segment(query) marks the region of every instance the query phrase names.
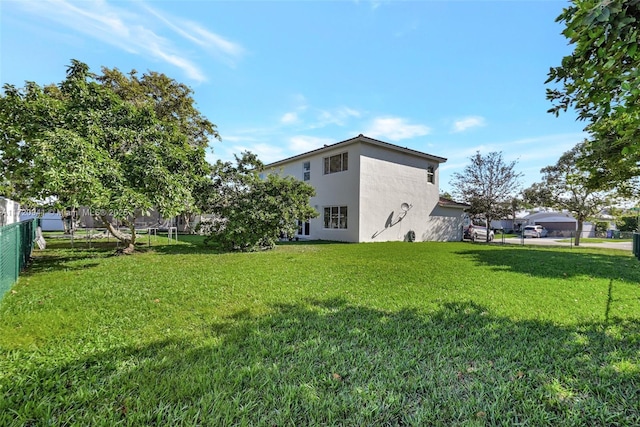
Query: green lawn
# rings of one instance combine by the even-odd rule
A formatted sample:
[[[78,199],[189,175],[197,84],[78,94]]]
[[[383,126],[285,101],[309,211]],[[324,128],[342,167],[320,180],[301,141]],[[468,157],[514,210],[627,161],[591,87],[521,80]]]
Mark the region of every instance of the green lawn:
[[[202,425],[293,426],[316,425],[640,425],[640,263],[628,252],[582,248],[521,247],[463,243],[285,244],[273,251],[243,254],[220,254],[200,246],[198,238],[183,238],[179,244],[168,245],[161,237],[137,255],[115,257],[105,248],[66,249],[70,242],[52,242],[0,303],[0,425]]]
[[[585,243],[607,243],[626,242],[630,242],[633,240],[631,239],[622,239],[618,238],[618,239],[596,238],[582,238],[581,237],[580,242]],[[571,239],[567,239],[559,240],[560,242],[564,242],[568,243],[576,240],[575,239],[575,238]]]

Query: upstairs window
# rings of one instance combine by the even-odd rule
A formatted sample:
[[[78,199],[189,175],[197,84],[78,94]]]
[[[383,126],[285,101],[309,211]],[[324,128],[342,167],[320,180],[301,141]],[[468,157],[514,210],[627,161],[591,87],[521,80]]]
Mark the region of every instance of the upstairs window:
[[[324,158],[324,175],[348,170],[348,153],[347,152]]]
[[[310,179],[310,162],[308,161],[303,163],[303,180],[305,181],[309,181]]]
[[[435,183],[434,171],[434,167],[432,166],[428,166],[427,169],[427,182],[432,184]]]

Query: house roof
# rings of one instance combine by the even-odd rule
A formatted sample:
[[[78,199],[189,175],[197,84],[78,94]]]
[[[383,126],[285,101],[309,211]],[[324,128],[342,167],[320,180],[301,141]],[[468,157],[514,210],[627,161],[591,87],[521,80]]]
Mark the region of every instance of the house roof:
[[[350,145],[357,142],[370,144],[416,156],[440,163],[444,163],[448,159],[415,150],[371,138],[361,134],[358,136],[313,150],[265,165],[265,167],[271,167],[278,166],[285,163],[325,151]]]
[[[573,222],[578,222],[571,214],[565,212],[545,211],[540,212],[535,212],[524,217],[520,219],[522,220],[532,222],[556,223]]]
[[[450,199],[441,196],[440,195],[438,204],[442,207],[447,207],[465,209],[471,207],[469,204],[462,203],[454,201]]]

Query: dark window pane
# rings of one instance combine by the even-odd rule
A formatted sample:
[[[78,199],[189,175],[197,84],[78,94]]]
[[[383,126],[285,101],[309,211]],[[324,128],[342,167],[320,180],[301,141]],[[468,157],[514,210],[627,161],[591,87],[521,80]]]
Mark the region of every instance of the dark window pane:
[[[339,207],[332,207],[331,210],[331,228],[340,228],[338,227],[339,215]]]
[[[341,171],[341,158],[338,154],[337,156],[331,156],[330,159],[330,173],[333,173]]]
[[[344,229],[348,228],[347,227],[347,208],[348,207],[344,206],[340,208],[340,223],[339,228]]]

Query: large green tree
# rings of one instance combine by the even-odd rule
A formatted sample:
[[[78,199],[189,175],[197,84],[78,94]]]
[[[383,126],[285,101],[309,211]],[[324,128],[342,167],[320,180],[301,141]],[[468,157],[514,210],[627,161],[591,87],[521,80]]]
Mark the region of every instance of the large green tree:
[[[543,176],[541,181],[524,190],[523,194],[528,203],[539,206],[543,206],[570,212],[577,221],[577,227],[575,241],[575,245],[579,247],[584,222],[598,213],[604,208],[610,205],[615,194],[609,191],[596,191],[589,186],[590,174],[579,168],[580,160],[585,152],[584,147],[580,144],[563,154],[555,165],[546,167],[541,170]]]
[[[565,24],[563,33],[574,47],[572,54],[563,58],[560,66],[551,68],[547,83],[553,82],[554,87],[547,89],[547,98],[555,104],[549,111],[557,115],[571,107],[577,111],[579,119],[588,122],[585,129],[591,135],[587,142],[589,155],[580,158],[580,166],[592,173],[587,184],[593,188],[615,187],[640,174],[640,62],[640,0],[573,0],[570,6],[564,9],[556,20]]]
[[[492,220],[501,218],[511,214],[512,208],[511,204],[520,187],[519,179],[523,175],[515,170],[516,162],[504,162],[501,152],[492,152],[485,156],[478,152],[470,158],[470,164],[465,167],[463,171],[454,173],[450,184],[453,189],[453,193],[456,199],[471,205],[468,211],[471,216],[485,219],[489,228]],[[489,233],[487,233],[487,241],[489,238]]]
[[[161,74],[152,73],[139,79],[133,71],[129,78],[114,70],[103,69],[101,77],[92,73],[86,64],[73,60],[67,71],[67,76],[60,84],[43,87],[28,81],[23,89],[5,84],[0,100],[0,153],[3,191],[26,204],[52,200],[59,208],[86,206],[104,222],[110,232],[124,243],[126,252],[133,252],[135,243],[135,218],[155,208],[163,217],[171,217],[196,208],[193,191],[207,176],[211,169],[204,159],[209,137],[218,137],[214,126],[196,110],[190,89]],[[129,233],[122,233],[113,225],[112,219],[129,227]]]
[[[314,188],[307,184],[290,176],[282,176],[275,170],[263,175],[264,166],[254,153],[244,152],[240,157],[236,156],[236,163],[219,161],[213,167],[212,179],[199,193],[207,199],[202,202],[207,207],[207,211],[214,214],[214,219],[209,224],[208,236],[205,242],[215,242],[226,250],[249,251],[272,248],[281,235],[291,236],[295,234],[298,221],[306,221],[318,215],[315,209],[309,205],[310,198],[316,194]]]

